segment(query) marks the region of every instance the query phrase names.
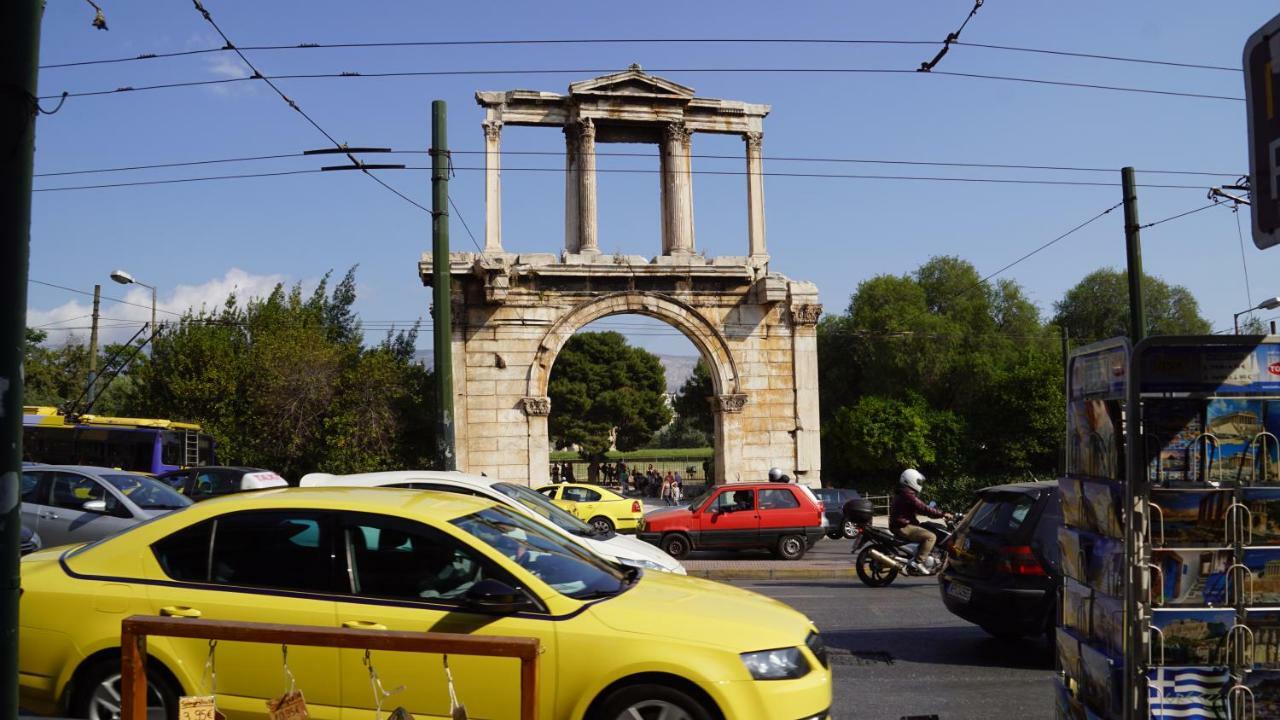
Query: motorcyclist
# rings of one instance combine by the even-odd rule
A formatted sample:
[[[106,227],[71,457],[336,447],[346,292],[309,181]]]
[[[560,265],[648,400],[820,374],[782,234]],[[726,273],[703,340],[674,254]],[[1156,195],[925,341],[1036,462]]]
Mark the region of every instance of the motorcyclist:
[[[782,483],[791,483],[791,478],[787,475],[778,467],[772,467],[768,473],[768,478],[769,482]]]
[[[937,541],[936,534],[919,524],[917,513],[933,519],[949,518],[950,514],[925,504],[919,497],[925,477],[916,469],[908,468],[900,475],[897,490],[892,501],[889,524],[891,532],[898,538],[919,544],[914,560],[908,564],[908,568],[912,573],[925,574],[935,571],[936,562],[930,555]]]

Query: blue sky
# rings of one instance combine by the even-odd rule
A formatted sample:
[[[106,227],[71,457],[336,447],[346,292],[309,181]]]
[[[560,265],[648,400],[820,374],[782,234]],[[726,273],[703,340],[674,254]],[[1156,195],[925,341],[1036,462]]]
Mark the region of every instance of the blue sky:
[[[765,171],[849,173],[1117,181],[1119,167],[1247,172],[1244,103],[929,76],[661,72],[703,95],[772,104],[763,142],[766,156],[1040,164],[1116,168],[1116,172],[1012,171],[766,161]],[[278,280],[312,283],[325,272],[360,264],[358,310],[371,326],[425,316],[430,294],[416,276],[416,261],[430,243],[429,216],[354,173],[36,194],[33,213],[31,278],[87,290],[103,281],[104,293],[146,305],[149,293],[111,284],[106,275],[118,266],[159,287],[162,308],[220,301],[230,288],[260,294]],[[859,282],[879,273],[906,273],[935,254],[956,254],[991,272],[1120,200],[1118,188],[770,177],[766,179],[767,230],[773,270],[817,283],[828,311],[841,311]],[[642,4],[233,2],[206,0],[212,15],[237,44],[535,38],[786,37],[940,40],[968,14],[972,2],[650,2]],[[38,120],[36,172],[287,153],[326,146],[325,139],[259,82],[69,99],[59,113]],[[634,61],[649,68],[812,67],[915,68],[935,51],[925,46],[655,45],[622,44],[259,51],[249,56],[266,73],[545,68],[622,69]],[[1243,39],[1277,11],[1273,2],[988,2],[964,31],[964,41],[1239,66]],[[431,99],[448,100],[452,149],[479,151],[483,138],[474,91],[520,88],[559,91],[582,76],[564,74],[280,81],[284,90],[337,139],[353,144],[425,150]],[[74,0],[49,3],[44,22],[42,64],[219,46],[220,41],[189,3],[102,0],[111,31],[93,30],[91,8]],[[1144,231],[1145,270],[1191,289],[1216,328],[1229,327],[1232,313],[1248,306],[1234,213],[1219,207]],[[957,47],[937,69],[1238,96],[1244,92],[1240,73],[1171,68]],[[1124,265],[1122,220],[1118,211],[1009,271],[1047,315],[1066,289],[1094,268]],[[555,252],[563,245],[563,181],[557,173],[505,171],[503,236],[508,250]],[[230,53],[221,54],[41,71],[40,94],[234,76],[244,70]],[[659,248],[657,177],[649,173],[600,174],[601,249],[652,256]],[[694,189],[697,242],[708,255],[743,254],[747,243],[743,177],[699,175]],[[37,178],[37,187],[313,168],[329,162],[289,159],[119,174]],[[1139,204],[1144,223],[1204,205],[1206,188],[1233,178],[1139,174],[1139,182],[1197,185],[1203,189],[1141,189]],[[453,197],[478,240],[483,241],[483,183],[480,157],[458,152]],[[88,298],[32,284],[31,323],[80,328]],[[1280,293],[1280,250],[1255,250],[1242,215],[1253,302]],[[666,326],[631,316],[615,323],[640,343],[661,352],[693,354],[692,346]],[[507,128],[504,150],[562,151],[563,137],[550,129]],[[425,205],[429,202],[428,173],[388,171],[383,178]],[[694,153],[739,156],[740,138],[696,135]],[[601,168],[657,169],[657,157],[600,159]],[[560,157],[509,156],[505,167],[563,167]],[[130,321],[146,316],[143,308],[106,303],[103,315]],[[695,170],[742,170],[743,162],[695,159]],[[456,218],[452,232],[455,250],[474,248]],[[410,165],[426,164],[424,156],[401,156]],[[649,152],[643,145],[601,148]]]

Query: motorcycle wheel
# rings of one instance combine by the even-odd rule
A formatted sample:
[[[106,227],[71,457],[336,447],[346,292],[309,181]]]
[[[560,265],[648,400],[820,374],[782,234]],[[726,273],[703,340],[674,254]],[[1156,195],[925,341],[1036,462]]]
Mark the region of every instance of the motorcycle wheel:
[[[874,546],[869,544],[859,552],[855,560],[856,571],[859,578],[864,584],[870,587],[882,587],[887,586],[895,580],[899,573],[898,569],[894,567],[884,567],[873,558],[870,553]]]

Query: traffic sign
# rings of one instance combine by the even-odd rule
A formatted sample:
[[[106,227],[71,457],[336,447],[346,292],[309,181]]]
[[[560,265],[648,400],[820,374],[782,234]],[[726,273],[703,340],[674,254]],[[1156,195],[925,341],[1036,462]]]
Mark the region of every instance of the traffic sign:
[[[1252,232],[1255,245],[1262,250],[1280,243],[1280,14],[1258,29],[1247,41],[1243,52],[1249,137],[1250,184],[1252,199]]]

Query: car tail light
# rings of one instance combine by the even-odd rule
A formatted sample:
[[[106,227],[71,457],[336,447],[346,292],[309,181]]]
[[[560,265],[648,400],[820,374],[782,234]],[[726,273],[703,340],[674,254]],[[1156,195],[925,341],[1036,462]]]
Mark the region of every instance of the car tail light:
[[[1000,573],[1019,576],[1046,576],[1045,570],[1029,546],[1006,546],[1000,549],[1000,559],[996,569]]]
[[[631,511],[633,513],[641,513],[642,511],[641,503],[637,500],[633,500]]]

